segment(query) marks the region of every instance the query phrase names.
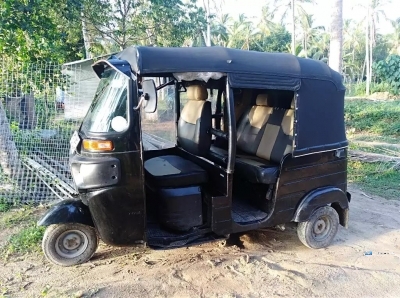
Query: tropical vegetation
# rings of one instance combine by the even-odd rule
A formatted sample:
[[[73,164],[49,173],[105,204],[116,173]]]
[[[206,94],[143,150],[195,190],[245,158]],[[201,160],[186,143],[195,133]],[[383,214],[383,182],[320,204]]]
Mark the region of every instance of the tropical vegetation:
[[[131,45],[172,46],[198,46],[213,45],[259,51],[291,52],[298,56],[328,62],[340,57],[338,67],[347,83],[359,83],[361,87],[355,89],[356,93],[387,91],[396,94],[400,92],[398,69],[400,58],[400,19],[392,20],[393,34],[382,34],[376,29],[385,17],[384,9],[389,0],[369,0],[356,10],[365,16],[361,21],[343,20],[340,11],[344,0],[329,0],[336,17],[330,24],[331,29],[315,25],[315,16],[307,12],[307,4],[321,4],[321,0],[273,0],[265,1],[260,20],[251,19],[243,14],[234,17],[224,12],[224,0],[118,0],[114,1],[100,0],[3,0],[0,4],[0,54],[4,57],[11,57],[22,62],[53,61],[59,63],[98,56],[118,51]]]

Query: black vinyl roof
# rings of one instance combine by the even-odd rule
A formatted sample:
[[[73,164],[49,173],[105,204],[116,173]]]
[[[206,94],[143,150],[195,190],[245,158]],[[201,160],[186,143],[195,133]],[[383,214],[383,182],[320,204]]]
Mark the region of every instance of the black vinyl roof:
[[[337,90],[344,90],[341,75],[333,70],[325,63],[317,60],[300,58],[286,53],[270,53],[240,50],[221,47],[182,47],[178,48],[154,47],[130,47],[117,54],[117,58],[128,61],[133,71],[142,76],[165,76],[183,72],[222,72],[228,75],[231,85],[238,87],[250,87],[257,88],[258,85],[264,87],[272,87],[290,90],[300,90],[301,79],[307,79],[329,81],[335,85]]]

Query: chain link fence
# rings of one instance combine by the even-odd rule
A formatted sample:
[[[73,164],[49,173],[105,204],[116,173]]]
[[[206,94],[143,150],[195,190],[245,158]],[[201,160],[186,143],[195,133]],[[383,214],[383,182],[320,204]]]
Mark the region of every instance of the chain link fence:
[[[69,141],[72,134],[78,128],[92,101],[99,81],[91,67],[93,60],[85,60],[62,65],[51,63],[42,63],[26,65],[10,59],[0,58],[0,202],[22,202],[26,203],[37,202],[44,202],[71,197],[75,194],[73,183],[68,164],[69,146]],[[175,85],[169,85],[158,91],[158,107],[156,113],[150,114],[142,113],[143,146],[145,150],[154,150],[174,146],[176,141],[175,106]],[[167,83],[168,78],[153,78],[157,86]],[[209,97],[215,110],[216,92],[210,92]],[[187,100],[185,91],[181,95],[181,110]]]
[[[85,71],[80,64],[62,65],[51,63],[23,64],[11,59],[1,58],[0,63],[0,200],[8,202],[39,202],[69,197],[74,193],[72,178],[69,173],[68,164],[69,140],[73,131],[77,129],[95,91],[96,79],[93,75],[87,76]]]

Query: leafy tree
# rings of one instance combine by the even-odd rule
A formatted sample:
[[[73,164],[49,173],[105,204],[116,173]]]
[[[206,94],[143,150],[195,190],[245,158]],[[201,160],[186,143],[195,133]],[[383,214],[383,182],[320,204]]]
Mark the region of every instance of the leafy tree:
[[[62,62],[69,60],[76,59],[82,56],[82,48],[79,19],[74,11],[75,5],[71,0],[32,0],[28,1],[20,0],[3,0],[0,4],[0,17],[1,21],[0,32],[0,53],[4,56],[11,56],[16,58],[20,61],[29,62],[40,60],[48,60]]]
[[[119,0],[110,2],[103,0],[87,0],[85,11],[85,15],[91,35],[97,36],[117,45],[120,50],[132,45],[181,46],[188,37],[193,37],[198,33],[203,31],[206,22],[204,11],[196,6],[194,0],[190,0],[184,5],[181,0]],[[101,13],[91,8],[101,4],[102,9]]]
[[[256,44],[254,44],[252,48],[253,50],[269,52],[287,52],[291,41],[291,35],[283,26],[277,25],[271,32],[269,35],[260,35],[258,39]]]

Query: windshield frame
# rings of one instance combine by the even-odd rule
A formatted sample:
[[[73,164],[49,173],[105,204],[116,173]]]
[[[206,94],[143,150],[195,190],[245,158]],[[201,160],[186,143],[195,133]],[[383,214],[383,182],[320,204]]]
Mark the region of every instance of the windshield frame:
[[[128,81],[126,85],[126,93],[127,91],[126,100],[126,119],[128,123],[127,127],[124,131],[119,132],[112,130],[107,131],[109,132],[97,132],[88,130],[84,125],[87,118],[90,112],[98,102],[96,98],[98,94],[98,89],[94,98],[84,118],[83,119],[79,129],[79,132],[83,134],[84,136],[89,137],[99,138],[101,139],[110,136],[110,137],[115,136],[120,136],[127,132],[130,129],[132,117],[131,113],[132,107],[132,100],[133,84],[135,83],[136,77],[134,76],[128,76],[117,68],[112,65],[108,64],[103,73],[110,71],[114,71],[124,76]],[[104,90],[100,90],[100,92],[104,92]],[[98,86],[98,88],[100,84],[100,80]]]

